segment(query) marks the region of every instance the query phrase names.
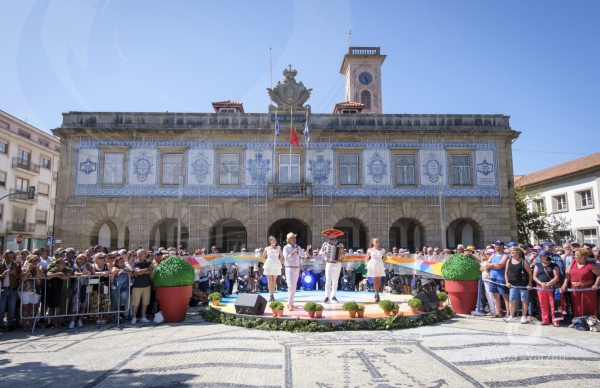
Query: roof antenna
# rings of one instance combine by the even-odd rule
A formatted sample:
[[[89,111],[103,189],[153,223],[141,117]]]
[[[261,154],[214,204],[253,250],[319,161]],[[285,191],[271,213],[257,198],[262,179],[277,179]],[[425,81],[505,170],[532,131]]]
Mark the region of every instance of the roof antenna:
[[[349,48],[352,47],[352,28],[350,28],[349,33]]]

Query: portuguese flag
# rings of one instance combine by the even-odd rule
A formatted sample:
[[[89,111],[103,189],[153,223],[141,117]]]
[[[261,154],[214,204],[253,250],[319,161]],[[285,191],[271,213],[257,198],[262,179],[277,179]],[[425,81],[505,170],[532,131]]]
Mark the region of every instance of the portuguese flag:
[[[291,111],[291,120],[290,139],[290,144],[295,146],[299,146],[299,139],[294,125],[293,116],[293,111]]]

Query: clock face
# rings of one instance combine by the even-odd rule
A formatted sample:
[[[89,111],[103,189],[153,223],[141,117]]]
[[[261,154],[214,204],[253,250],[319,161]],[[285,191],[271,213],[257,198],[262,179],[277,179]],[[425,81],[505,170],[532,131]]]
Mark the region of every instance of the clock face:
[[[372,83],[373,79],[373,77],[370,73],[365,71],[365,72],[360,73],[358,77],[360,83],[364,85],[368,85]]]

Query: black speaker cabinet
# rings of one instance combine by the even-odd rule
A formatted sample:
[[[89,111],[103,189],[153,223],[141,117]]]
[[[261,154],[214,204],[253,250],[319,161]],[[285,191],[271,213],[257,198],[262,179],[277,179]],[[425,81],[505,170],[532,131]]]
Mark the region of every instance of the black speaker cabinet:
[[[236,299],[235,306],[236,313],[240,314],[253,315],[262,315],[267,307],[267,300],[263,297],[257,294],[239,294]]]
[[[419,299],[424,303],[418,311],[427,312],[436,311],[439,306],[439,299],[435,291],[430,291],[422,293],[416,295],[415,298]]]

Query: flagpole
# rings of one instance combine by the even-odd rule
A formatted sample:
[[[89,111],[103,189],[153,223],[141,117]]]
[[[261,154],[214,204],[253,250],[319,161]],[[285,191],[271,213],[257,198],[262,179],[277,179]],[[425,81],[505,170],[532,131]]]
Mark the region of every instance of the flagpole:
[[[276,109],[276,113],[275,128],[276,126],[274,137],[273,150],[273,154],[272,173],[272,183],[275,183],[275,169],[276,149],[276,142],[277,132],[278,118],[277,111]]]

